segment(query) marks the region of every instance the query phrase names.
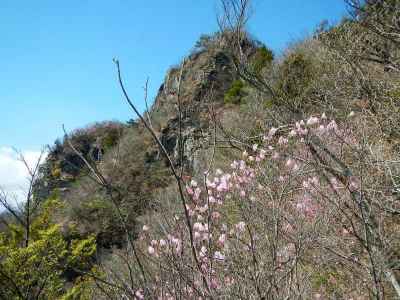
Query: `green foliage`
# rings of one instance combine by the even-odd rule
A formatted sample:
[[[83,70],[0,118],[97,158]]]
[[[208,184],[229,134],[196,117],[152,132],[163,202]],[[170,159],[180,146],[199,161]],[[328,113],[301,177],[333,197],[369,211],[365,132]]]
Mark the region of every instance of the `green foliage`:
[[[327,265],[327,269],[318,271],[314,273],[312,277],[312,282],[316,290],[320,290],[322,289],[328,292],[330,295],[335,294],[340,295],[343,293],[342,289],[350,282],[349,278],[346,278],[345,274],[340,273],[335,267],[328,267]]]
[[[71,242],[70,249],[70,256],[68,257],[70,265],[78,267],[82,269],[83,268],[87,267],[87,263],[84,259],[83,261],[82,258],[92,258],[96,251],[96,240],[94,236],[91,236],[85,239],[76,239]]]
[[[213,40],[213,36],[205,34],[202,34],[197,42],[196,41],[195,48],[202,50],[206,49],[212,44]]]
[[[281,67],[280,79],[278,83],[278,86],[285,95],[290,98],[295,98],[301,96],[302,94],[310,84],[313,78],[313,66],[311,60],[302,53],[296,53],[296,52],[289,55],[284,61]]]
[[[394,101],[399,103],[400,101],[400,88],[398,87],[395,88],[391,90],[387,91],[387,96],[393,99]]]
[[[5,284],[0,289],[1,294],[5,295],[9,299],[20,299],[24,294],[33,295],[40,293],[41,298],[54,299],[62,293],[63,282],[61,278],[62,270],[59,266],[66,257],[66,243],[62,238],[58,225],[53,225],[46,229],[37,232],[38,239],[30,243],[28,247],[14,247],[15,241],[10,241],[4,237],[1,239],[0,250],[0,255],[5,258],[2,259],[0,268],[2,269],[0,276]],[[41,286],[45,287],[40,291]]]
[[[221,33],[219,32],[214,32],[216,33],[206,34],[202,34],[198,40],[196,42],[193,50],[192,53],[193,54],[205,51],[215,50],[216,48],[220,47],[218,41],[221,37]]]
[[[55,299],[62,296],[66,293],[65,286],[65,280],[62,274],[68,269],[74,268],[85,269],[90,268],[93,254],[97,250],[93,236],[86,239],[74,240],[69,245],[64,238],[59,225],[51,223],[51,215],[60,204],[57,200],[53,199],[46,202],[41,213],[34,221],[31,228],[31,239],[27,247],[23,246],[24,239],[21,233],[25,230],[17,225],[13,225],[9,231],[0,234],[0,283],[0,296],[5,299],[44,299]],[[81,278],[79,284],[81,293],[83,290],[83,282],[87,282],[85,278]],[[70,295],[74,295],[74,290],[66,292]]]
[[[245,86],[242,80],[234,80],[232,84],[229,90],[228,90],[224,96],[224,102],[227,104],[240,104],[243,99],[245,95],[244,88]]]
[[[60,299],[61,300],[86,300],[93,299],[92,294],[92,290],[91,286],[93,285],[93,281],[89,278],[79,278],[75,283]]]
[[[109,248],[113,245],[121,245],[124,233],[120,223],[115,221],[119,219],[115,209],[108,199],[103,198],[99,195],[92,199],[85,199],[76,204],[76,206],[72,207],[68,213],[68,218],[71,218],[71,223],[76,225],[75,228],[70,228],[68,235],[73,237],[89,233],[95,235],[97,238],[97,244],[102,247]]]
[[[258,48],[256,52],[252,58],[251,62],[253,70],[256,75],[260,76],[261,72],[263,69],[271,64],[274,58],[274,54],[273,54],[272,50],[271,50],[265,46],[261,46],[263,47]]]
[[[130,118],[132,119],[130,119],[126,122],[127,126],[132,127],[137,127],[139,123],[138,122],[136,119]]]
[[[102,146],[106,152],[108,150],[111,148],[116,145],[121,135],[121,134],[120,130],[111,130],[107,132],[106,132],[105,136],[102,139]]]

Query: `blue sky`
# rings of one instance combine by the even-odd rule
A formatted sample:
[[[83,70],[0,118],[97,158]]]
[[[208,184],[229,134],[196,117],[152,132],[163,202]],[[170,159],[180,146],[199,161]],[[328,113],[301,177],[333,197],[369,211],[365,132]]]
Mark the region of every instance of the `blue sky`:
[[[40,0],[36,1],[18,0],[0,0],[0,106],[2,114],[0,120],[0,187],[13,191],[24,185],[24,173],[11,146],[20,149],[33,163],[41,146],[52,143],[57,137],[62,136],[61,124],[65,124],[69,130],[97,121],[106,120],[118,120],[125,121],[132,117],[132,113],[123,101],[117,84],[112,57],[120,58],[128,91],[139,107],[143,108],[143,85],[147,77],[151,78],[149,93],[152,99],[163,80],[166,71],[170,66],[178,63],[187,54],[202,33],[211,33],[217,30],[216,20],[217,0],[107,0],[72,0],[68,1]],[[278,53],[289,43],[310,33],[323,20],[338,21],[347,12],[342,0],[255,0],[253,17],[249,24],[250,32]]]

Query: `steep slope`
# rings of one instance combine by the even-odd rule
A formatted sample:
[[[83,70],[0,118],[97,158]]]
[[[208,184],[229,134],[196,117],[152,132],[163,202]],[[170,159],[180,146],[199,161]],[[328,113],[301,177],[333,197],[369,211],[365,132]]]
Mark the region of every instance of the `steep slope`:
[[[230,87],[234,77],[229,57],[224,53],[223,48],[209,48],[209,49],[193,53],[185,60],[183,65],[179,68],[173,68],[168,72],[165,82],[161,86],[153,106],[151,110],[151,114],[156,121],[155,125],[160,132],[160,138],[169,153],[175,160],[178,164],[178,147],[179,127],[178,104],[178,89],[179,81],[181,81],[180,91],[181,111],[182,135],[184,147],[184,164],[190,169],[194,167],[196,163],[196,154],[198,149],[209,146],[210,138],[210,132],[211,114],[222,107],[224,95],[228,88]]]
[[[207,149],[212,142],[211,115],[223,107],[224,95],[231,85],[235,77],[231,68],[231,61],[225,53],[223,44],[216,40],[206,48],[198,48],[186,58],[181,66],[169,70],[149,113],[152,125],[176,166],[180,165],[178,157],[179,122],[178,103],[178,86],[180,81],[181,124],[184,152],[185,173],[190,176],[198,167],[200,150]],[[131,228],[134,229],[137,217],[150,207],[153,193],[168,186],[171,181],[171,175],[157,146],[140,122],[131,122],[130,125],[111,123],[98,124],[72,133],[69,137],[70,142],[82,153],[84,157],[98,169],[121,194],[120,206]],[[73,229],[81,234],[96,233],[100,246],[109,247],[123,244],[123,231],[116,219],[116,211],[103,190],[91,180],[89,171],[79,157],[64,139],[53,146],[41,171],[41,179],[37,182],[35,191],[38,199],[45,199],[53,194],[58,195],[65,204],[64,212],[60,213],[59,221],[63,223],[66,235]]]

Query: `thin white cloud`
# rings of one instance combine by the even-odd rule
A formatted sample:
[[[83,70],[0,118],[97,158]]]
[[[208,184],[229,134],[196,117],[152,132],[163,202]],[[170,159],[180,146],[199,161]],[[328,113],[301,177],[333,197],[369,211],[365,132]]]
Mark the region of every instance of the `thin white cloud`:
[[[19,202],[24,200],[24,196],[29,186],[28,175],[28,171],[26,167],[19,157],[19,154],[15,152],[12,148],[8,147],[0,147],[0,188],[9,195],[11,199],[14,199]],[[33,168],[37,162],[40,156],[41,151],[21,151],[21,152],[30,168]]]

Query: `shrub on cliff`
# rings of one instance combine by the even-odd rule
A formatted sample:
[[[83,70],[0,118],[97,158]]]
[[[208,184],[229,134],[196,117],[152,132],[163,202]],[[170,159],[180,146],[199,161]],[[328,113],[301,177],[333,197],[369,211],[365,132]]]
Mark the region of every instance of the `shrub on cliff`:
[[[271,64],[274,58],[274,55],[272,51],[264,45],[256,50],[256,52],[253,56],[251,60],[252,68],[256,75],[260,76],[262,70]]]
[[[225,94],[224,98],[224,102],[227,104],[240,104],[243,99],[245,95],[245,91],[244,90],[245,84],[240,80],[234,80],[232,84],[228,91]]]
[[[58,200],[50,199],[43,204],[42,210],[33,221],[31,227],[31,238],[25,247],[24,230],[20,225],[14,224],[10,225],[9,230],[0,233],[0,297],[6,299],[27,299],[27,294],[29,299],[53,299],[67,297],[64,299],[85,299],[84,295],[88,295],[89,278],[77,275],[74,279],[75,284],[71,290],[66,289],[66,272],[75,269],[77,273],[90,270],[96,249],[94,237],[75,239],[68,242],[64,239],[59,225],[52,222],[52,215],[61,204]]]

